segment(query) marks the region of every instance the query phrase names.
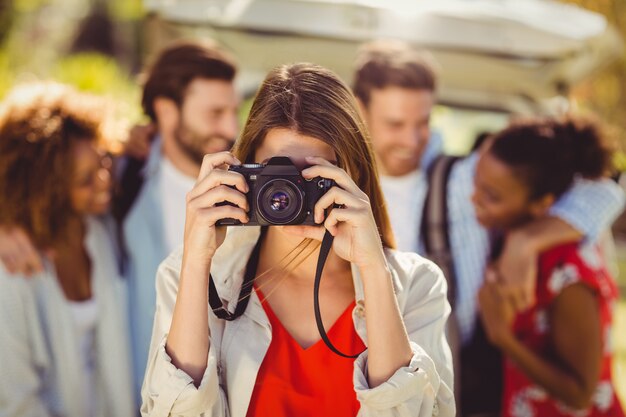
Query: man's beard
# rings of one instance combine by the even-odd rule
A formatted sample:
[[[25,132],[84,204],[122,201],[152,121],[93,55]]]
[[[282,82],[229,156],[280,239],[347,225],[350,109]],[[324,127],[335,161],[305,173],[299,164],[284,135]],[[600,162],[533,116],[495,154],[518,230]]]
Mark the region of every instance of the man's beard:
[[[228,138],[217,134],[202,136],[195,133],[180,122],[174,132],[174,138],[178,146],[182,152],[199,166],[201,165],[205,155],[209,153],[225,151],[230,149],[234,142],[234,138]],[[214,146],[210,146],[212,141]]]

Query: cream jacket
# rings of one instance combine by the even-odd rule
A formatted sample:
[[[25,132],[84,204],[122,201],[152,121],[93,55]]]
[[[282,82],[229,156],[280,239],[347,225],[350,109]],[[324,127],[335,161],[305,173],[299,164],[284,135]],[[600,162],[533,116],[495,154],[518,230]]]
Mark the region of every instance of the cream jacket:
[[[58,283],[53,265],[46,263],[44,272],[32,278],[8,274],[0,264],[0,417],[45,417],[50,416],[87,417],[91,408],[81,379],[80,349],[70,310],[62,290]],[[123,284],[118,275],[112,243],[106,230],[99,220],[89,218],[87,222],[86,248],[92,262],[92,290],[98,304],[99,313],[95,336],[96,378],[96,392],[95,417],[133,417],[138,412],[133,402],[128,340],[126,305]]]
[[[182,258],[182,248],[170,255],[161,265],[157,274],[157,305],[148,364],[142,390],[142,416],[222,416],[245,417],[258,372],[271,341],[272,331],[267,317],[254,290],[245,313],[235,321],[222,321],[209,312],[210,346],[206,370],[198,388],[187,374],[173,365],[165,350],[165,342],[170,325],[176,298]],[[416,255],[388,250],[386,254],[398,302],[411,342],[413,356],[409,365],[397,370],[388,381],[370,390],[367,381],[367,350],[354,361],[354,386],[360,406],[359,417],[407,416],[455,416],[451,354],[444,334],[445,322],[451,310],[446,297],[446,282],[439,269],[432,263]],[[212,264],[212,272],[218,292],[230,310],[234,310],[235,303],[229,301],[237,299],[247,261],[259,235],[259,227],[230,227],[224,243],[215,254]],[[363,290],[357,269],[353,267],[353,273],[357,304],[352,313],[355,329],[366,345],[367,343]]]

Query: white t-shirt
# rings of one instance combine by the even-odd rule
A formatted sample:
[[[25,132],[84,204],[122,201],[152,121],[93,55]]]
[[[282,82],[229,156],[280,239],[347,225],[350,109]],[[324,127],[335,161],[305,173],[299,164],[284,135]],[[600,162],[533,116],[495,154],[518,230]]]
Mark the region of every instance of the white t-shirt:
[[[85,301],[67,301],[72,317],[75,330],[79,344],[80,360],[82,367],[82,376],[87,396],[86,400],[88,405],[89,416],[96,416],[96,404],[97,399],[96,364],[95,339],[96,328],[100,311],[96,299],[93,297]]]
[[[384,176],[380,175],[380,181],[392,227],[396,240],[398,250],[402,251],[417,252],[419,240],[419,223],[423,207],[419,203],[424,199],[421,195],[426,190],[421,183],[423,180],[421,171],[419,169],[405,175],[397,177]]]
[[[159,184],[166,248],[169,253],[183,243],[186,208],[186,194],[193,188],[196,179],[188,176],[179,171],[165,156],[161,156],[161,166],[159,172]]]

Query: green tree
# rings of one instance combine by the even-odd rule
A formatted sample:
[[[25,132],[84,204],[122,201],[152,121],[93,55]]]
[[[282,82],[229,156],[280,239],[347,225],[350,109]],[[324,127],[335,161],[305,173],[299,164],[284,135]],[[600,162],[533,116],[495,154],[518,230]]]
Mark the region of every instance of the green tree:
[[[626,141],[626,55],[622,54],[620,58],[587,81],[578,86],[573,92],[573,96],[584,108],[592,111],[616,128],[623,147]],[[578,5],[586,9],[597,12],[605,16],[610,24],[616,28],[625,46],[626,44],[626,1],[622,0],[563,0],[564,2]]]

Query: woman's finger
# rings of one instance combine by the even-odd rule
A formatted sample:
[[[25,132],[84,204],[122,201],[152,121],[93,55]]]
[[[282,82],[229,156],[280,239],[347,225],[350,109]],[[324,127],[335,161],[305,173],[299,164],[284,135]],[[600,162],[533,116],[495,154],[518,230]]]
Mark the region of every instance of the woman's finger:
[[[332,210],[324,222],[324,227],[334,236],[336,236],[338,224],[341,222],[343,222],[355,224],[358,216],[362,215],[362,211],[357,209],[351,208],[338,208]]]
[[[236,187],[240,192],[245,193],[249,191],[249,188],[243,175],[237,172],[223,170],[221,169],[213,169],[201,181],[200,179],[189,193],[188,200],[193,199],[220,185],[226,185]]]
[[[216,225],[217,221],[224,219],[230,218],[238,220],[243,223],[247,223],[249,220],[247,213],[242,209],[238,207],[229,205],[223,205],[214,207],[201,209],[198,213],[205,218],[210,227]]]
[[[364,194],[347,173],[342,169],[319,157],[306,157],[308,162],[317,164],[303,170],[302,174],[305,179],[309,179],[317,177],[320,177],[334,180],[337,185],[355,195]]]
[[[188,205],[196,210],[200,210],[213,207],[220,203],[228,203],[233,204],[245,211],[249,210],[248,202],[245,195],[234,189],[225,185],[220,185],[188,201]]]
[[[197,180],[198,182],[205,178],[209,173],[213,169],[221,167],[225,165],[240,165],[241,163],[233,154],[227,151],[212,154],[208,154],[204,156],[199,175]]]
[[[338,187],[333,187],[319,199],[314,208],[314,218],[316,223],[321,223],[324,219],[325,210],[331,208],[335,205],[344,206],[344,208],[361,208],[364,202],[346,191]]]

